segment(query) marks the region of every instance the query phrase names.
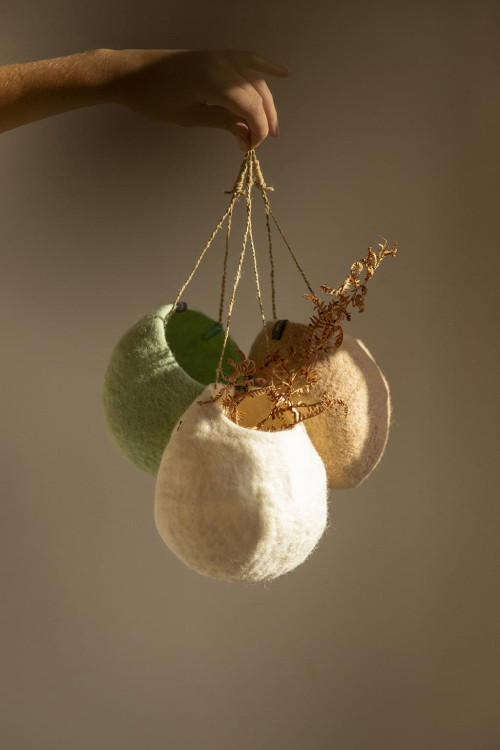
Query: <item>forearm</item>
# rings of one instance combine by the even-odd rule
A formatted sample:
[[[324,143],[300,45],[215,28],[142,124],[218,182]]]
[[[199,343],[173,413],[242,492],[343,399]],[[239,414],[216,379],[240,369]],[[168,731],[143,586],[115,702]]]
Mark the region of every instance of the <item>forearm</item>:
[[[72,110],[112,101],[113,82],[120,76],[122,68],[127,67],[123,58],[116,51],[99,49],[53,59],[5,66],[0,68],[0,133],[34,121]]]
[[[0,67],[0,132],[68,111],[103,103],[116,103],[152,119],[179,125],[222,128],[233,134],[242,150],[257,146],[269,135],[278,136],[277,115],[272,96],[263,75],[285,78],[290,72],[282,66],[259,57],[248,51],[210,51],[153,49],[143,50],[130,49],[122,50],[98,49],[65,57]]]

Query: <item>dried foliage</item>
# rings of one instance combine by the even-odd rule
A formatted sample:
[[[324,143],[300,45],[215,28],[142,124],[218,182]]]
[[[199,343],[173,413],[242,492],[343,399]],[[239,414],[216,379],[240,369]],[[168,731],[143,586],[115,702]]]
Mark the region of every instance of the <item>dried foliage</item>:
[[[268,384],[267,380],[262,377],[254,377],[256,370],[256,363],[248,359],[242,351],[238,349],[238,353],[240,357],[240,361],[236,362],[228,358],[227,363],[232,368],[229,374],[223,374],[224,384],[219,387],[208,401],[199,401],[198,404],[204,404],[216,401],[220,403],[226,415],[237,424],[241,423],[242,415],[238,405],[247,393],[251,393],[258,389],[265,388]]]
[[[326,302],[313,295],[305,295],[307,299],[312,301],[316,312],[311,316],[309,324],[311,331],[308,341],[307,357],[314,357],[325,351],[337,348],[341,345],[343,338],[342,322],[351,320],[351,313],[348,309],[349,305],[360,312],[365,311],[365,299],[367,292],[367,284],[384,258],[389,256],[395,257],[397,253],[397,245],[395,241],[390,248],[386,239],[382,238],[383,242],[379,244],[379,251],[374,253],[372,246],[368,248],[366,257],[354,262],[343,284],[337,288],[331,288],[325,285],[320,286],[320,291],[334,298]],[[360,277],[364,270],[364,278]]]
[[[264,384],[259,388],[254,389],[244,394],[253,398],[264,395],[268,398],[271,405],[269,414],[256,425],[256,429],[271,431],[289,428],[296,424],[319,414],[328,409],[339,405],[347,415],[347,406],[341,399],[335,398],[325,390],[320,399],[313,403],[308,403],[303,400],[304,396],[310,392],[317,382],[317,376],[315,371],[309,363],[304,362],[298,367],[296,363],[296,350],[292,347],[287,357],[276,352],[267,358],[264,366],[260,371]]]
[[[233,370],[228,374],[223,373],[224,384],[214,394],[212,399],[220,403],[228,417],[238,424],[243,420],[243,410],[240,405],[245,397],[267,396],[271,405],[269,414],[254,427],[268,431],[287,429],[298,423],[314,417],[328,409],[340,408],[343,415],[347,417],[348,407],[341,399],[326,391],[312,404],[303,400],[317,383],[317,375],[313,365],[321,355],[339,347],[343,339],[342,323],[352,317],[349,307],[364,312],[368,282],[384,258],[397,255],[397,242],[390,247],[384,237],[377,253],[369,246],[366,256],[353,264],[343,284],[335,289],[322,284],[319,290],[333,299],[325,301],[314,295],[304,295],[313,302],[314,310],[309,323],[310,330],[302,350],[298,352],[292,347],[287,356],[277,353],[268,355],[263,366],[257,371],[256,364],[241,353],[241,362],[227,361]]]

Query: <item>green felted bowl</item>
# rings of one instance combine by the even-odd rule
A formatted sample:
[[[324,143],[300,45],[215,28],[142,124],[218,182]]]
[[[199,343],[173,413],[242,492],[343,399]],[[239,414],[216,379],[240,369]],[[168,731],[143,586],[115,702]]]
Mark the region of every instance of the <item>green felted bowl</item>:
[[[182,415],[208,384],[214,382],[225,333],[213,319],[196,310],[187,309],[173,314],[165,328],[164,319],[173,305],[168,304],[146,315],[123,336],[114,349],[105,374],[103,392],[103,406],[106,423],[111,437],[120,452],[141,470],[156,476],[164,450],[174,427]],[[240,357],[233,341],[229,337],[224,356],[224,363],[230,358],[238,361]]]

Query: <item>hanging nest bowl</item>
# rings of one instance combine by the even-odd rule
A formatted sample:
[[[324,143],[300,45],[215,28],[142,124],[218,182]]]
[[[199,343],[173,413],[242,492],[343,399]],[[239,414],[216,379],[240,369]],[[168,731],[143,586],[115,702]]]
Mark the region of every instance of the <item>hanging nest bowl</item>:
[[[154,508],[156,528],[166,544],[178,558],[198,573],[227,581],[259,581],[273,579],[295,569],[311,554],[327,527],[327,487],[353,487],[363,481],[378,463],[386,445],[390,416],[390,402],[388,384],[363,343],[343,333],[342,324],[351,317],[351,308],[363,311],[368,282],[384,258],[395,255],[397,248],[384,240],[376,253],[369,247],[366,256],[353,264],[345,281],[338,288],[320,287],[329,302],[316,296],[270,206],[268,193],[274,189],[266,184],[254,149],[248,150],[232,190],[229,204],[173,302],[144,317],[117,344],[106,373],[103,398],[106,421],[119,450],[140,468],[157,475]],[[308,325],[276,321],[275,269],[271,232],[272,219],[304,281],[315,310]],[[180,299],[224,223],[226,231],[218,323],[195,311],[177,312]],[[263,329],[255,341],[248,359],[229,338],[230,323],[247,248],[250,248]],[[268,243],[273,321],[266,324],[252,224],[252,188],[256,187],[264,203]],[[246,202],[246,223],[223,329],[222,325],[233,210],[240,197]],[[281,324],[281,335],[274,336],[276,324]]]
[[[171,304],[160,307],[142,318],[120,339],[113,352],[106,370],[102,396],[105,419],[109,432],[118,450],[138,468],[152,475],[157,474],[163,452],[175,425],[185,410],[201,393],[207,384],[214,381],[224,338],[224,331],[216,322],[199,311],[188,309],[182,303],[165,324],[165,320],[172,308]],[[230,338],[224,356],[224,362],[228,358],[239,359],[238,349]]]
[[[342,414],[338,409],[328,409],[304,422],[308,434],[325,465],[329,487],[337,489],[355,487],[365,480],[377,465],[383,454],[388,438],[391,410],[391,404],[388,383],[368,350],[360,340],[344,333],[342,344],[318,355],[314,363],[316,382],[302,398],[305,403],[317,402],[325,391],[339,395],[347,405],[347,415]],[[294,358],[288,358],[290,351],[300,352],[306,350],[311,328],[307,325],[286,321],[271,321],[266,326],[270,346],[268,351],[265,331],[260,331],[251,347],[249,358],[255,362],[257,375],[268,357],[277,353],[293,368]],[[279,330],[281,338],[273,338],[274,330]]]
[[[327,525],[327,489],[325,468],[302,423],[280,432],[265,432],[236,424],[227,417],[219,402],[211,400],[215,386],[209,385],[199,400],[190,406],[175,429],[163,455],[156,482],[155,499],[155,521],[158,532],[171,551],[187,565],[201,574],[229,581],[257,581],[276,578],[300,565],[311,554]],[[256,402],[252,402],[247,424],[262,418]]]

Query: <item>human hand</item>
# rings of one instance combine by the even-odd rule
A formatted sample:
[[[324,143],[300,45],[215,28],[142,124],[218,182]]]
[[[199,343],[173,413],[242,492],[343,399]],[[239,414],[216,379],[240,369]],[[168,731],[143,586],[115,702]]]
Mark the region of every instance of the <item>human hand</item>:
[[[107,88],[108,100],[114,101],[153,119],[181,125],[223,128],[233,134],[242,150],[256,147],[269,135],[276,137],[279,133],[277,112],[272,96],[263,74],[284,78],[289,75],[289,69],[245,51],[132,50],[107,50],[113,73]]]

